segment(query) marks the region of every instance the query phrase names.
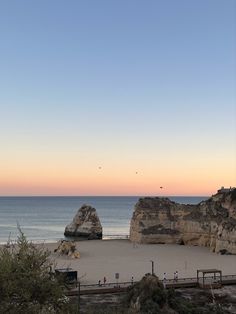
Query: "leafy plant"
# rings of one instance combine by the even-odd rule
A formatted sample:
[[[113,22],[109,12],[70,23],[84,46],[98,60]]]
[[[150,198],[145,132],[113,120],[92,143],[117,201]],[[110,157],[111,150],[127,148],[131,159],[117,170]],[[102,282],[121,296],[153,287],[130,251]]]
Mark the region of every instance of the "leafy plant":
[[[20,228],[19,229],[19,235],[16,244],[9,244],[0,248],[0,313],[7,313],[11,314],[16,313],[39,314],[48,313],[68,313],[68,301],[63,292],[63,287],[59,277],[58,279],[51,271],[53,263],[49,258],[49,252],[45,250],[42,246],[37,246],[27,240]]]

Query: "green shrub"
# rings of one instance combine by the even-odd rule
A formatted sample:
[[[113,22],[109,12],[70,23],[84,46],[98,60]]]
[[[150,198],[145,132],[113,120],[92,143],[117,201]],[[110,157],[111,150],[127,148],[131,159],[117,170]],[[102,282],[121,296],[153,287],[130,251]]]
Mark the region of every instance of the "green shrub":
[[[0,313],[18,314],[25,313],[29,314],[52,313],[69,313],[68,304],[69,299],[65,297],[61,283],[50,270],[53,264],[49,259],[49,252],[42,247],[36,246],[32,243],[29,242],[19,228],[20,233],[16,245],[11,245],[5,246],[0,249]]]

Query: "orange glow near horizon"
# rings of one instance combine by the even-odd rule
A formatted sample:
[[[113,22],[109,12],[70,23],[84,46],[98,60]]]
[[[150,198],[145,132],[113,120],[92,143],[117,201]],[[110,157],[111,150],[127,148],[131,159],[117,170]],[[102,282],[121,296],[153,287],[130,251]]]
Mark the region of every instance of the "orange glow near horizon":
[[[103,196],[116,195],[161,195],[165,196],[178,195],[199,195],[201,196],[214,194],[219,187],[224,186],[232,186],[233,178],[228,177],[227,180],[219,175],[213,178],[209,177],[194,176],[187,174],[178,177],[172,177],[166,174],[155,175],[139,174],[133,174],[127,173],[123,175],[118,173],[105,173],[92,175],[87,173],[81,173],[78,176],[71,173],[58,173],[48,174],[38,171],[22,175],[15,177],[8,174],[7,180],[1,175],[0,182],[0,187],[1,195],[78,195],[105,195]],[[159,188],[163,185],[163,189]]]
[[[230,158],[218,159],[208,161],[198,155],[191,159],[187,159],[184,155],[179,153],[174,155],[160,156],[158,160],[152,159],[147,156],[134,155],[132,160],[128,154],[124,159],[112,156],[111,152],[108,156],[103,156],[103,163],[97,163],[97,158],[88,153],[89,157],[83,156],[70,156],[61,154],[57,157],[55,153],[50,155],[46,154],[37,154],[33,152],[27,156],[23,153],[19,153],[16,160],[13,154],[11,158],[2,158],[2,166],[0,178],[0,196],[21,195],[105,195],[135,195],[139,196],[152,195],[174,196],[175,195],[193,195],[206,196],[214,194],[221,186],[235,186],[236,178],[236,167],[233,156]],[[163,185],[163,189],[159,188]]]

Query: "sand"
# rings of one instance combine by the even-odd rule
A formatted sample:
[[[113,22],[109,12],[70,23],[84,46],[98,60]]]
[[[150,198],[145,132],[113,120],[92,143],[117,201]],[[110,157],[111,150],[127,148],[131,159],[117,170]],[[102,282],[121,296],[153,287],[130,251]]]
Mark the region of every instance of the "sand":
[[[136,247],[128,240],[94,240],[90,241],[85,241],[77,242],[77,248],[81,255],[80,259],[73,259],[59,255],[53,251],[57,247],[57,243],[44,244],[51,252],[51,258],[55,260],[58,268],[64,268],[69,267],[78,271],[78,276],[82,284],[98,283],[98,279],[102,281],[104,276],[107,278],[107,282],[116,282],[115,274],[119,272],[119,281],[131,281],[132,275],[135,281],[140,280],[145,273],[151,272],[152,266],[151,259],[154,263],[154,271],[162,280],[164,271],[167,273],[167,278],[172,278],[175,271],[179,272],[179,278],[184,277],[196,277],[197,269],[208,268],[216,268],[222,270],[222,275],[236,274],[236,255],[221,255],[210,252],[208,248],[174,245],[154,244],[136,245]]]

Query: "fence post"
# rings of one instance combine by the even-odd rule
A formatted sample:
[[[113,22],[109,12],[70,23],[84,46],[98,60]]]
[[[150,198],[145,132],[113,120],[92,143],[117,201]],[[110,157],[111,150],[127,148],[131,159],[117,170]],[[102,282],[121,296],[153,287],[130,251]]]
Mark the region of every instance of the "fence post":
[[[151,260],[150,261],[152,265],[152,273],[150,274],[154,275],[154,262],[155,261]]]
[[[77,309],[77,313],[79,314],[80,312],[80,282],[79,280],[78,287],[78,298]]]

